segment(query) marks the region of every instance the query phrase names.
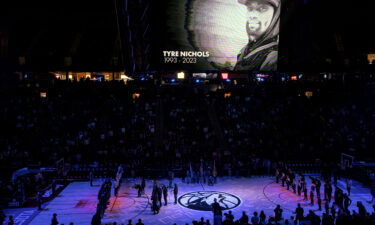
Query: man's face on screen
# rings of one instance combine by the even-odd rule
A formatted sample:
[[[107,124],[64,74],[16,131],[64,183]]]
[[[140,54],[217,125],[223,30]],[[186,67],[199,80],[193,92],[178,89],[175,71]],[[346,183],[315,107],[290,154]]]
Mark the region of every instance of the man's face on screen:
[[[255,1],[250,1],[247,5],[247,31],[251,39],[256,39],[260,37],[267,29],[269,27],[273,17],[274,13],[274,7],[270,4],[261,0],[253,0]]]

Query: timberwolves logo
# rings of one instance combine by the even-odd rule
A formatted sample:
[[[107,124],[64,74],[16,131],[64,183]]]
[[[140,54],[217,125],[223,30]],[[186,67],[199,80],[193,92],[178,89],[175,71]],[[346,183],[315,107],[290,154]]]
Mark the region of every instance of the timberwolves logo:
[[[193,192],[187,193],[179,197],[178,201],[180,205],[190,209],[202,211],[212,211],[212,209],[211,204],[215,202],[214,201],[215,197],[218,203],[219,203],[223,210],[227,210],[232,209],[240,205],[241,201],[238,197],[224,192],[210,191],[196,191],[198,192]]]

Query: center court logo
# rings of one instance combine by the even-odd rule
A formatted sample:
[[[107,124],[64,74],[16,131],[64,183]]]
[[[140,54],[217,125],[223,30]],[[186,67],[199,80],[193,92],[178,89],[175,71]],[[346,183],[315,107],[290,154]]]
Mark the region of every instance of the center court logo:
[[[212,211],[212,209],[211,204],[214,203],[214,199],[216,198],[218,203],[219,203],[223,210],[227,210],[235,208],[240,205],[241,201],[237,196],[228,193],[215,191],[198,191],[196,192],[190,192],[183,195],[179,197],[178,201],[180,205],[187,208],[195,210],[204,211]]]

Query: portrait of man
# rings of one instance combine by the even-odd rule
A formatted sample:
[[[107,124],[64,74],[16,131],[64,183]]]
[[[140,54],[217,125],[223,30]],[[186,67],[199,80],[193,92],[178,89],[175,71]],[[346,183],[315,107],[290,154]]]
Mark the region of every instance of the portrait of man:
[[[277,67],[280,12],[281,10],[281,0],[163,0],[167,2],[166,6],[166,29],[168,34],[164,40],[163,50],[168,49],[208,52],[210,56],[197,58],[196,63],[180,65],[178,66],[186,66],[187,69],[214,70],[275,71]]]
[[[243,47],[237,57],[237,61],[234,70],[247,70],[270,71],[275,71],[277,68],[279,34],[280,12],[280,0],[238,0],[238,3],[247,6],[247,13],[246,30],[248,37],[248,42],[245,47]]]

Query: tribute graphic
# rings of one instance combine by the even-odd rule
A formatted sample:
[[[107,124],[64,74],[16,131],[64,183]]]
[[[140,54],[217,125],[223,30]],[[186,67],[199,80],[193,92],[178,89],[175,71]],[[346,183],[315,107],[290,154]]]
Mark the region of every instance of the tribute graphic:
[[[179,197],[178,202],[181,206],[191,209],[195,210],[204,211],[212,211],[212,209],[211,204],[215,202],[214,201],[215,198],[222,208],[222,210],[227,210],[235,208],[241,204],[241,202],[240,198],[234,195],[227,193],[223,192],[211,191],[198,191],[196,192],[190,192],[183,195]]]
[[[176,64],[180,66],[179,68],[191,68],[205,70],[243,70],[272,71],[277,70],[279,35],[280,14],[281,6],[280,0],[164,0],[166,4],[166,32],[168,35],[163,36],[160,52],[160,56],[164,65],[171,65]]]

